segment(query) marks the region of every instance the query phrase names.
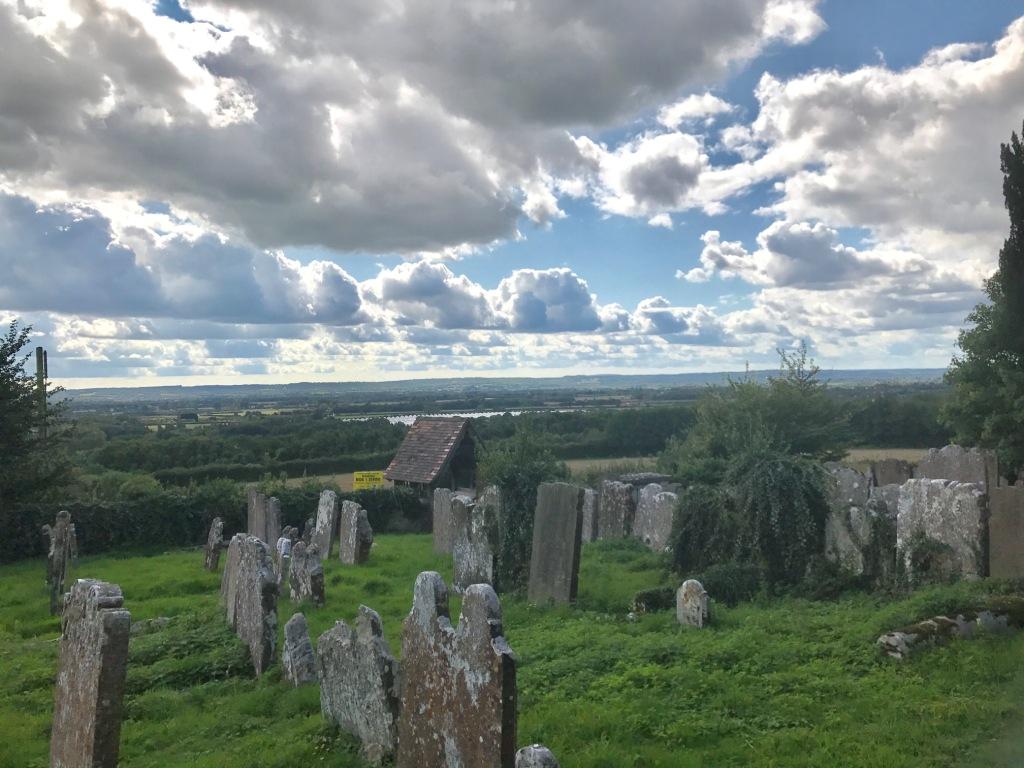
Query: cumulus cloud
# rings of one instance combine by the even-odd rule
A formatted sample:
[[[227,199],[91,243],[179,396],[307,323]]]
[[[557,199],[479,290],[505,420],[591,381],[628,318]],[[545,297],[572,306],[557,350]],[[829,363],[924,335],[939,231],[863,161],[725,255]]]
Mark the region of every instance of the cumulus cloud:
[[[701,94],[693,94],[673,104],[664,106],[658,112],[658,122],[670,129],[675,129],[687,121],[710,118],[733,111],[734,106],[722,99],[708,92]]]

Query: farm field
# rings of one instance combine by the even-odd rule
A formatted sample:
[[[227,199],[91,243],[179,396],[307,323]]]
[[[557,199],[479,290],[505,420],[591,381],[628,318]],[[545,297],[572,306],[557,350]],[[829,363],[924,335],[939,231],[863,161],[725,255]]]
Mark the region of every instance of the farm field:
[[[1016,765],[1012,728],[1024,720],[1024,635],[983,638],[929,651],[902,665],[880,659],[873,645],[876,635],[910,620],[947,611],[1000,584],[988,582],[927,589],[897,601],[859,593],[831,603],[782,598],[713,609],[715,624],[706,630],[681,630],[670,611],[627,619],[628,601],[637,589],[669,583],[661,558],[632,543],[598,543],[584,547],[578,606],[543,610],[507,596],[503,598],[505,632],[519,659],[519,744],[542,741],[555,751],[565,768],[628,766],[951,766]],[[164,630],[132,638],[121,755],[121,766],[277,767],[361,765],[354,740],[322,726],[317,687],[288,688],[276,667],[258,681],[251,677],[244,649],[225,624],[218,605],[219,575],[203,571],[199,549],[164,553],[82,558],[73,573],[120,583],[135,622],[160,616],[175,617]],[[45,767],[59,626],[47,613],[42,560],[0,566],[0,766]],[[418,571],[434,569],[450,580],[451,558],[433,555],[429,535],[379,535],[367,566],[342,566],[336,559],[325,563],[327,606],[305,609],[313,639],[340,618],[351,620],[362,602],[380,612],[393,653],[400,656],[400,622],[410,608],[413,581]],[[284,598],[279,602],[279,632],[296,607]]]

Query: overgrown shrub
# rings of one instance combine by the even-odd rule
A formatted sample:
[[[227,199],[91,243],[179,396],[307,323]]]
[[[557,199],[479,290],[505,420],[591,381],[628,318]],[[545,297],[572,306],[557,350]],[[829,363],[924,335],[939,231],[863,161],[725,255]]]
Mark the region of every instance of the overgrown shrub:
[[[753,563],[744,563],[732,561],[712,565],[694,577],[716,601],[731,607],[743,601],[748,601],[758,594],[764,586],[764,573],[761,567]]]
[[[732,557],[736,541],[736,524],[730,496],[724,489],[703,484],[699,484],[683,490],[680,494],[674,516],[671,538],[674,569],[681,574],[700,571],[716,563],[725,561]]]
[[[658,587],[638,591],[631,602],[631,610],[636,613],[649,613],[669,610],[675,607],[675,600],[676,590],[670,587]]]

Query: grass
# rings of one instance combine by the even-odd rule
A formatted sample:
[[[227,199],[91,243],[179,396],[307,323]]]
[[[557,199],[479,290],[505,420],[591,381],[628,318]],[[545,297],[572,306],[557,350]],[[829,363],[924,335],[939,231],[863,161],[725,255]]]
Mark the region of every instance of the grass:
[[[669,612],[626,619],[627,605],[635,590],[670,582],[661,559],[632,543],[600,543],[586,546],[581,568],[579,603],[574,608],[540,609],[506,596],[503,600],[506,633],[519,658],[519,743],[547,742],[565,766],[948,766],[1017,765],[1024,748],[1019,726],[1024,720],[1024,636],[979,639],[929,651],[902,665],[879,658],[872,643],[880,632],[948,609],[997,584],[985,583],[932,588],[898,600],[858,594],[832,602],[781,599],[716,608],[711,629],[682,630]],[[279,767],[360,765],[354,740],[323,728],[316,685],[295,690],[282,683],[278,669],[253,680],[244,650],[225,625],[217,603],[219,576],[202,571],[200,551],[82,558],[74,574],[111,580],[121,585],[135,621],[162,616],[175,617],[164,630],[132,638],[121,766]],[[42,560],[0,566],[0,766],[46,767],[59,623],[47,615]],[[328,604],[320,609],[303,606],[314,639],[338,618],[351,619],[363,602],[380,612],[393,653],[399,654],[400,623],[410,606],[413,579],[420,570],[435,569],[450,578],[450,558],[434,556],[428,536],[380,535],[367,566],[346,567],[335,560],[325,564]],[[280,600],[279,629],[297,607]]]

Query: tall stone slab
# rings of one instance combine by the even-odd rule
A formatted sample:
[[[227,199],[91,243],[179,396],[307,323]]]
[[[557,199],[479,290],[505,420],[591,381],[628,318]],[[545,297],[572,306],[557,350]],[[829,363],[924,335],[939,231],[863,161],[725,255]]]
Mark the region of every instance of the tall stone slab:
[[[317,678],[315,656],[309,635],[307,622],[303,613],[295,613],[285,625],[284,638],[284,645],[282,651],[282,664],[285,677],[295,688],[315,682]]]
[[[247,531],[249,535],[256,536],[271,545],[275,542],[268,542],[266,538],[266,513],[267,497],[254,488],[249,488],[247,492]]]
[[[941,479],[980,484],[988,488],[1000,486],[999,464],[995,451],[987,449],[973,448],[966,448],[956,445],[948,445],[940,449],[931,449],[918,463],[914,471],[914,479]]]
[[[581,545],[583,489],[567,483],[545,483],[538,486],[528,587],[528,600],[535,603],[552,602],[558,604],[567,604],[575,601],[577,593]]]
[[[516,754],[515,763],[515,768],[559,768],[559,763],[553,753],[545,746],[538,744],[534,744],[520,749]]]
[[[226,544],[223,539],[223,533],[224,523],[220,517],[215,517],[212,522],[209,530],[207,542],[205,548],[204,566],[207,571],[215,572],[218,569],[221,550],[225,548]]]
[[[680,624],[702,628],[707,625],[709,618],[709,604],[708,595],[702,584],[698,581],[690,579],[683,582],[677,592],[676,601],[676,610],[677,620]]]
[[[852,468],[831,462],[824,465],[829,473],[827,491],[828,489],[829,513],[825,522],[825,556],[845,569],[859,575],[866,571],[865,557],[871,545],[872,527],[868,507],[871,490],[871,484],[868,476]]]
[[[63,613],[50,750],[50,765],[54,768],[116,768],[118,761],[119,743],[131,621],[129,612],[123,609],[123,595],[117,585],[94,580],[78,580],[67,595]]]
[[[266,538],[262,539],[271,547],[274,547],[281,535],[281,504],[279,499],[275,497],[271,497],[266,500],[265,513],[265,532]]]
[[[392,655],[383,634],[382,624],[378,613],[365,606],[361,606],[353,628],[343,621],[321,635],[317,644],[317,669],[320,682],[321,709],[325,719],[359,738],[362,743],[362,755],[370,762],[377,763],[394,754],[397,741],[400,699],[399,695],[401,668]]]
[[[45,525],[42,530],[49,540],[49,547],[47,559],[47,584],[49,588],[50,606],[50,615],[59,615],[63,607],[63,597],[73,555],[77,555],[77,544],[74,526],[71,522],[70,512],[62,511],[58,512],[53,526]]]
[[[653,551],[662,552],[668,548],[670,543],[673,520],[678,497],[675,493],[664,491],[661,485],[652,482],[641,489],[635,515],[632,535]]]
[[[912,556],[911,545],[916,534],[922,534],[932,541],[948,546],[953,556],[953,566],[960,576],[974,577],[987,576],[988,500],[982,484],[935,479],[913,479],[901,486],[897,519],[897,546],[904,558],[904,562],[910,573]]]
[[[597,535],[600,540],[626,538],[631,534],[636,510],[636,497],[634,493],[634,488],[631,484],[607,480],[602,482],[599,501]]]
[[[892,458],[887,458],[876,461],[871,464],[871,475],[872,485],[878,487],[889,485],[901,485],[913,477],[913,465],[908,461]]]
[[[583,502],[583,518],[581,538],[583,543],[587,543],[597,540],[598,536],[598,493],[593,489],[585,488]]]
[[[990,514],[989,523],[989,573],[994,578],[1024,578],[1024,485],[995,487],[989,489]]]
[[[500,518],[500,493],[497,488],[489,487],[481,494],[479,501],[475,503],[468,496],[456,495],[452,498],[453,563],[453,590],[461,595],[470,585],[483,583],[494,586],[495,566],[495,554],[492,540],[495,534],[497,522]]]
[[[368,560],[373,542],[373,532],[368,519],[366,511],[363,507],[355,502],[346,500],[342,503],[339,530],[340,558],[342,563],[351,565],[364,563]]]
[[[229,544],[227,560],[222,576],[221,595],[229,623],[238,636],[248,646],[256,675],[261,675],[273,662],[277,637],[277,607],[278,585],[269,549],[265,542],[254,536],[239,533],[235,535]]]
[[[300,541],[293,545],[288,572],[288,582],[291,601],[298,603],[310,600],[315,606],[322,606],[325,602],[325,586],[323,566],[318,547],[315,543],[308,546]]]
[[[321,557],[330,559],[332,552],[332,548],[338,523],[339,513],[339,505],[337,494],[331,490],[323,490],[320,495],[314,528],[308,543],[317,545]]]
[[[452,510],[452,500],[454,495],[451,490],[444,488],[434,489],[432,509],[432,525],[434,552],[441,554],[452,554],[454,545]]]
[[[412,610],[403,625],[402,644],[403,679],[397,760],[397,768],[448,768],[452,766],[500,768],[513,768],[516,746],[516,661],[503,635],[500,604],[494,591],[489,585],[474,585],[465,592],[458,627],[451,626],[447,589],[439,573],[423,572],[416,579]]]

